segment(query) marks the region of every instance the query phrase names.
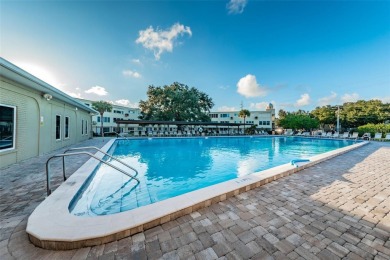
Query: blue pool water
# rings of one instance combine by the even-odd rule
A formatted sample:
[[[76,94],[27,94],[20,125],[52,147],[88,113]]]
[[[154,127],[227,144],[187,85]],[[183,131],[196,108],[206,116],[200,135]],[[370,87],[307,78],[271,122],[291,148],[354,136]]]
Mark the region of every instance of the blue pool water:
[[[123,161],[138,170],[139,183],[103,164],[98,167],[85,184],[71,204],[70,209],[73,214],[82,216],[106,215],[128,210],[146,205],[215,184],[287,163],[293,159],[309,157],[353,144],[353,140],[337,140],[291,137],[228,137],[226,138],[161,138],[130,140],[117,140],[110,151],[113,156]],[[109,162],[125,170],[122,165],[114,161]]]

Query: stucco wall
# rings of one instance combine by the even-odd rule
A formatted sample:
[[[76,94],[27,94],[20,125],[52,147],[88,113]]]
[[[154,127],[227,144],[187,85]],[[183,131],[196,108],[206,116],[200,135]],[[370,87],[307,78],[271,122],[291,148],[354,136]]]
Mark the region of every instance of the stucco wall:
[[[23,86],[17,83],[4,78],[0,76],[0,103],[5,105],[16,106],[16,146],[13,150],[2,152],[0,150],[0,168],[34,156],[44,154],[56,149],[88,139],[90,137],[91,121],[91,117],[88,112],[68,104],[62,101],[54,99],[48,101],[42,97],[41,93],[27,86]],[[61,115],[61,139],[56,141],[55,122],[56,115]],[[65,115],[69,117],[69,138],[64,138]],[[84,120],[88,125],[88,134],[82,135],[81,126],[81,120]]]

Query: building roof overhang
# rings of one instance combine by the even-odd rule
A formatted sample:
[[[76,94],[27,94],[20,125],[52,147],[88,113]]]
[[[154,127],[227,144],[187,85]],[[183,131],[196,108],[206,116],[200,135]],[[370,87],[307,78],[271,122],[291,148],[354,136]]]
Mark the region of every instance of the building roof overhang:
[[[209,122],[200,122],[180,121],[164,121],[144,120],[116,120],[117,125],[124,124],[128,124],[149,125],[189,125],[210,126],[240,126],[251,125],[253,124],[241,123],[229,123]]]
[[[0,58],[0,76],[8,79],[35,90],[44,94],[48,94],[55,98],[68,104],[75,106],[75,108],[84,110],[90,113],[94,114],[98,114],[98,112],[82,103],[78,101],[74,98],[68,95],[54,87],[34,76],[1,57]]]

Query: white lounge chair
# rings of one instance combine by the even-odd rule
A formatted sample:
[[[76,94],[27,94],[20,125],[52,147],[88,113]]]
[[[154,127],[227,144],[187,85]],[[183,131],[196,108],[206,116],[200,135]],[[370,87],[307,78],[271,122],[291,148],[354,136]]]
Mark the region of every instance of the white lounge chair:
[[[349,137],[352,139],[357,139],[358,137],[358,132],[353,132],[353,134]]]
[[[335,132],[332,136],[334,138],[338,138],[339,136],[339,132]]]
[[[382,133],[375,133],[375,135],[373,139],[377,140],[381,140],[382,138]]]
[[[323,137],[329,137],[327,138],[332,137],[332,132],[327,132],[325,136]]]
[[[384,139],[386,141],[390,141],[390,133],[387,133]]]
[[[349,136],[349,132],[344,132],[342,136],[342,138],[348,138]]]

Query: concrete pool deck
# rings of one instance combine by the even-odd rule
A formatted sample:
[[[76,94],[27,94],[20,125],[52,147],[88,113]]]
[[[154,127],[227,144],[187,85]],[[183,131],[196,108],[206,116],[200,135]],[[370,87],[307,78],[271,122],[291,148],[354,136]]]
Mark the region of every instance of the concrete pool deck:
[[[72,259],[92,259],[100,257],[107,259],[148,259],[164,258],[169,259],[216,259],[223,256],[229,259],[260,259],[266,257],[280,258],[335,259],[346,257],[355,259],[364,258],[390,259],[390,243],[389,239],[390,225],[390,143],[371,142],[370,144],[306,169],[296,174],[286,177],[184,216],[133,236],[107,244],[75,250],[63,251],[51,251],[38,248],[29,243],[25,229],[28,216],[46,196],[44,166],[49,155],[35,158],[1,170],[0,245],[0,259],[16,258],[23,259]],[[89,158],[78,157],[68,164],[68,175]],[[101,139],[92,139],[77,146],[100,146],[104,144]],[[52,165],[58,181],[61,180],[61,161]]]

